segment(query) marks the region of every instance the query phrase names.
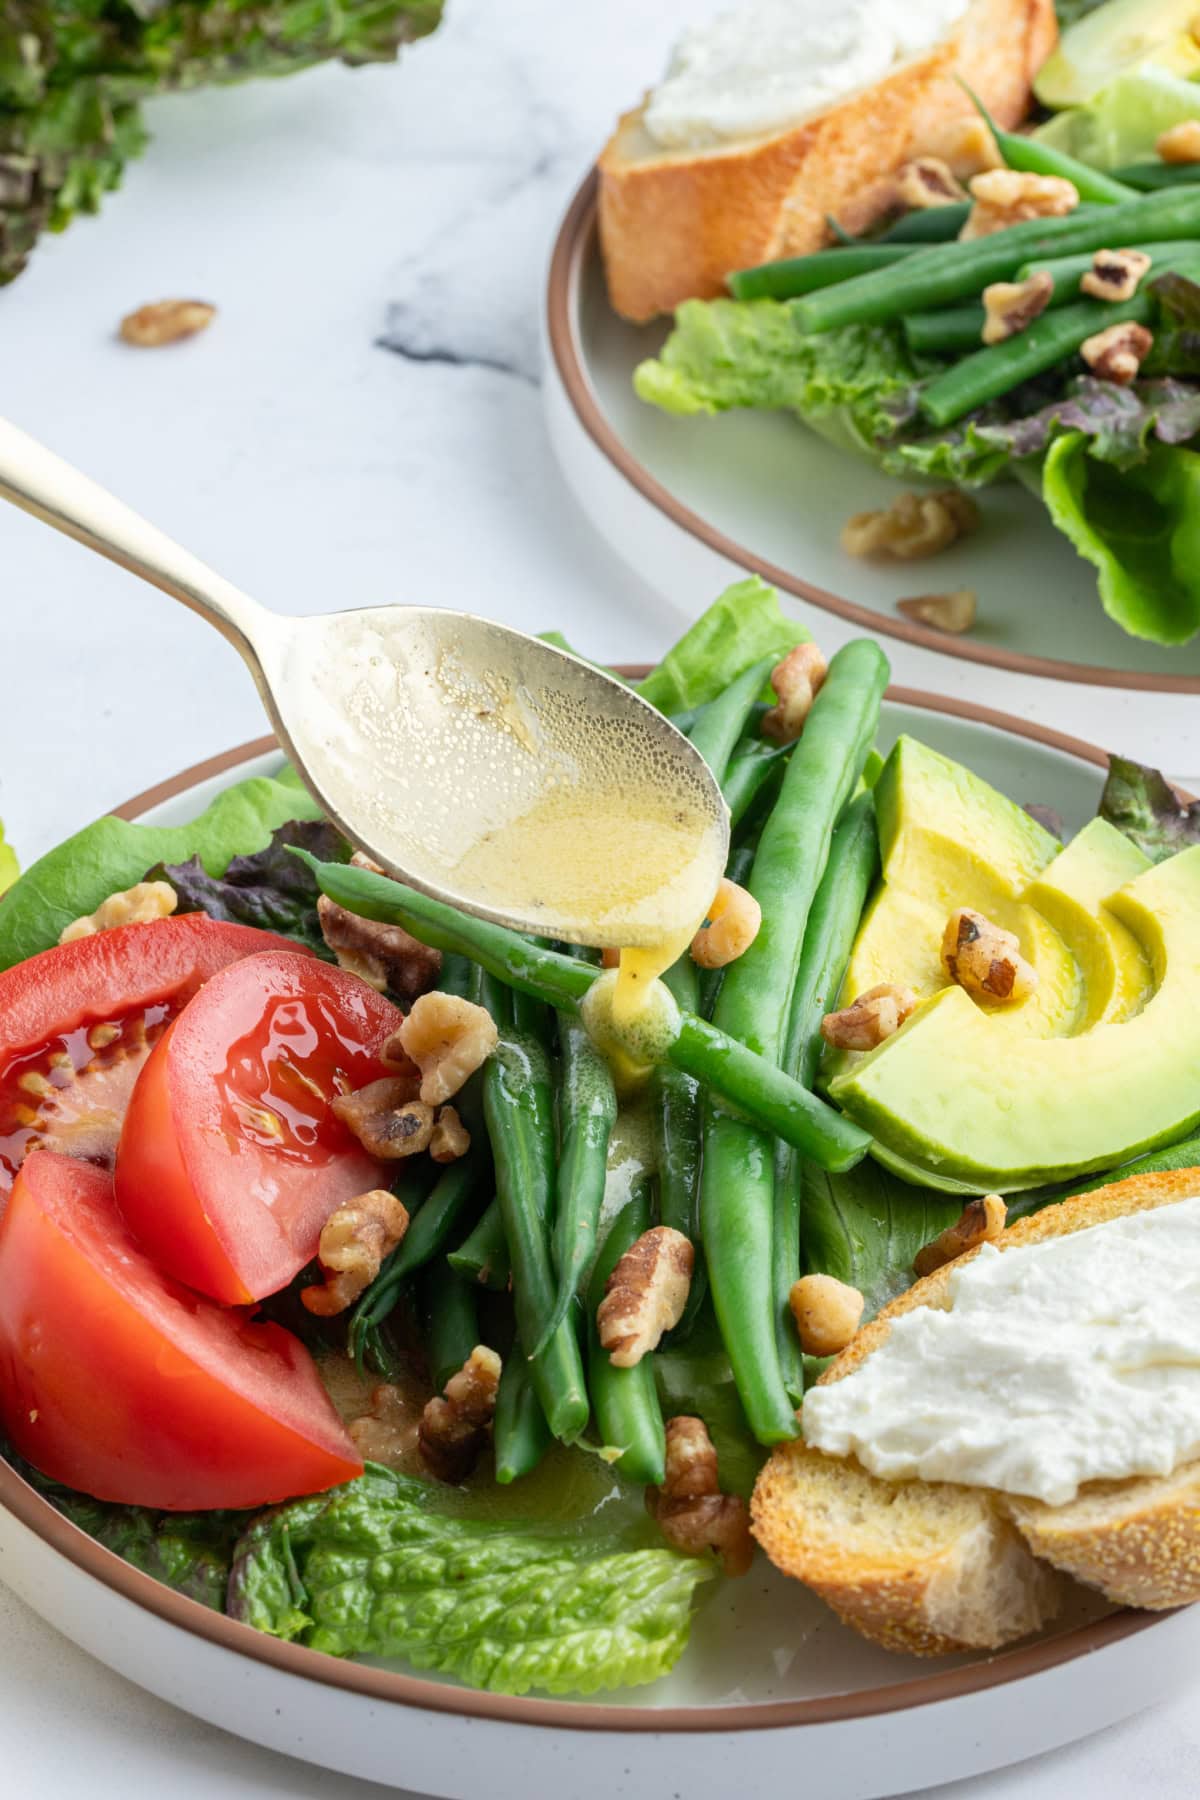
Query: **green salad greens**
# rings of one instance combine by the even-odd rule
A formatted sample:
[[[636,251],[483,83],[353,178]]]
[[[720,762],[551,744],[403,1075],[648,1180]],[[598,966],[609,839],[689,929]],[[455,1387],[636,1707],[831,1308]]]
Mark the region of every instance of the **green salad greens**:
[[[471,1685],[503,1693],[583,1693],[650,1682],[668,1672],[685,1647],[698,1588],[715,1575],[713,1565],[661,1547],[637,1547],[628,1533],[589,1536],[486,1523],[440,1511],[430,1485],[373,1466],[348,1486],[276,1509],[250,1525],[237,1544],[229,1587],[229,1614],[272,1635],[337,1655],[400,1657],[418,1669],[453,1675]]]

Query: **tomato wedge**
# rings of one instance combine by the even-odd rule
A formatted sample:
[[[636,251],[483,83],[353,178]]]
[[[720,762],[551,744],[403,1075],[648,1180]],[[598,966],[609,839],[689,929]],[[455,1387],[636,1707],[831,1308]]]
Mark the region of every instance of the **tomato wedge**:
[[[333,1098],[387,1075],[378,1053],[404,1015],[356,976],[294,952],[269,952],[230,966],[205,985],[161,1038],[137,1081],[121,1133],[116,1165],[116,1197],[135,1235],[162,1268],[201,1292],[233,1305],[262,1298],[282,1288],[315,1255],[321,1228],[339,1204],[388,1181],[387,1165],[366,1153],[329,1110]]]
[[[48,1476],[101,1499],[173,1510],[256,1507],[324,1489],[360,1474],[363,1466],[302,1344],[284,1329],[201,1299],[161,1273],[136,1245],[116,1206],[111,1176],[85,1163],[39,1149],[23,1163],[0,1227],[0,1422],[17,1451]]]
[[[106,931],[48,950],[0,974],[0,1209],[25,1154],[35,1146],[61,1150],[111,1167],[125,1106],[137,1074],[162,1030],[210,977],[234,961],[272,947],[296,947],[272,933],[191,914]]]

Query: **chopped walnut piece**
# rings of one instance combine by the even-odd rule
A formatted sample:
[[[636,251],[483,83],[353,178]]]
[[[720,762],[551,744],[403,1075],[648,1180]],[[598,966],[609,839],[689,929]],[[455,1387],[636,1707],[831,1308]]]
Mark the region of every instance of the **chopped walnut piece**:
[[[909,597],[896,601],[896,608],[902,615],[941,631],[953,634],[964,634],[973,628],[977,614],[977,596],[974,590],[966,588],[943,593]]]
[[[616,1368],[630,1368],[636,1366],[680,1320],[686,1305],[694,1266],[694,1251],[691,1241],[676,1229],[660,1225],[644,1232],[619,1259],[606,1284],[604,1297],[597,1311],[598,1340]]]
[[[1080,289],[1085,294],[1112,302],[1124,302],[1132,299],[1152,264],[1152,257],[1144,251],[1134,248],[1113,250],[1100,250],[1094,253],[1092,269],[1085,273],[1080,282]]]
[[[992,169],[974,177],[969,186],[974,205],[960,236],[963,241],[973,240],[1031,219],[1065,216],[1079,206],[1080,196],[1075,184],[1061,177],[1040,175],[1005,169]]]
[[[421,1153],[429,1148],[434,1128],[433,1107],[414,1098],[415,1077],[398,1076],[379,1080],[349,1094],[337,1097],[330,1106],[333,1114],[358,1140],[369,1153],[382,1159],[398,1159]]]
[[[985,321],[982,332],[982,340],[985,346],[1003,342],[1024,331],[1045,311],[1054,293],[1054,278],[1048,271],[1040,269],[1021,282],[996,282],[983,289]]]
[[[418,1445],[422,1459],[436,1479],[453,1484],[463,1481],[473,1468],[486,1443],[493,1420],[502,1365],[496,1351],[478,1344],[462,1367],[446,1384],[443,1396],[430,1400],[423,1410],[418,1432]]]
[[[865,1304],[864,1297],[859,1290],[827,1274],[809,1274],[794,1282],[789,1293],[789,1306],[796,1325],[802,1348],[806,1354],[821,1357],[838,1354],[854,1337],[861,1322]]]
[[[826,660],[816,644],[805,643],[795,647],[772,671],[771,684],[777,698],[777,704],[768,710],[762,721],[762,734],[770,740],[780,743],[792,742],[799,737],[816,696],[824,682],[827,672]]]
[[[901,492],[887,509],[856,514],[848,520],[842,532],[842,547],[855,557],[886,555],[902,560],[914,560],[935,555],[978,527],[980,516],[976,503],[956,489],[950,488],[929,493]]]
[[[704,921],[691,940],[690,955],[698,965],[707,969],[723,969],[742,955],[756,939],[761,923],[761,906],[748,891],[727,878],[723,878]]]
[[[913,1265],[915,1274],[920,1277],[930,1274],[986,1241],[995,1241],[1004,1233],[1007,1205],[999,1195],[992,1194],[968,1201],[958,1220],[918,1252]]]
[[[318,917],[326,944],[335,954],[340,966],[357,975],[379,991],[389,990],[408,1003],[417,999],[435,985],[441,973],[441,953],[424,945],[399,926],[365,919],[336,904],[324,895],[317,902]]]
[[[993,132],[985,121],[975,113],[947,118],[922,136],[923,152],[944,161],[959,180],[966,180],[984,171],[1005,167]]]
[[[948,977],[974,997],[1006,1002],[1023,1000],[1038,986],[1037,971],[1021,956],[1019,938],[972,909],[960,908],[951,914],[944,932],[941,949],[941,959]]]
[[[466,1154],[471,1144],[471,1135],[454,1106],[444,1105],[437,1113],[429,1148],[432,1161],[441,1164],[456,1161]]]
[[[1178,165],[1200,162],[1200,119],[1189,119],[1181,122],[1161,133],[1157,138],[1155,147],[1158,157],[1165,163]]]
[[[418,998],[397,1034],[403,1048],[421,1072],[420,1099],[436,1107],[452,1097],[497,1048],[498,1030],[487,1009],[461,997],[435,991]]]
[[[664,1481],[661,1488],[647,1488],[646,1507],[671,1545],[685,1554],[700,1555],[713,1551],[721,1556],[726,1576],[738,1577],[748,1573],[754,1554],[747,1507],[742,1499],[720,1492],[717,1456],[704,1422],[697,1417],[677,1416],[667,1421]]]
[[[1127,386],[1135,380],[1143,362],[1153,346],[1153,334],[1145,327],[1133,321],[1112,325],[1084,341],[1080,350],[1081,357],[1098,377],[1120,386]]]
[[[112,929],[135,924],[147,924],[172,915],[179,901],[175,890],[167,881],[147,881],[110,896],[92,914],[75,920],[64,928],[58,940],[61,945]]]
[[[912,1014],[918,1003],[918,996],[906,985],[880,984],[857,997],[848,1007],[825,1015],[821,1022],[821,1036],[831,1047],[848,1050],[867,1051],[875,1048],[896,1032]]]
[[[216,314],[216,308],[211,304],[196,300],[171,299],[147,304],[126,315],[120,323],[119,336],[125,342],[136,347],[161,347],[198,334],[209,326]]]
[[[422,1407],[398,1386],[380,1384],[371,1395],[371,1411],[352,1420],[347,1429],[363,1459],[406,1472],[413,1472]]]
[[[900,169],[897,182],[897,197],[910,209],[923,210],[961,203],[967,198],[967,193],[945,161],[935,156],[925,155],[908,162]]]
[[[326,1318],[340,1313],[352,1304],[377,1276],[383,1261],[403,1239],[409,1224],[409,1213],[402,1203],[388,1191],[376,1188],[338,1207],[326,1222],[319,1237],[318,1258],[325,1280],[323,1285],[307,1286],[300,1293],[306,1310]]]

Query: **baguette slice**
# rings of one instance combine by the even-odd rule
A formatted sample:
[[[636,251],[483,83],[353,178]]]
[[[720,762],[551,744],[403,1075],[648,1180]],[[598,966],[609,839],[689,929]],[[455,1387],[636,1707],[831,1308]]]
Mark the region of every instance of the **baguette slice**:
[[[751,1504],[754,1533],[775,1566],[813,1588],[849,1624],[883,1646],[923,1655],[998,1647],[1032,1631],[1053,1616],[1059,1591],[1048,1564],[1097,1589],[1113,1602],[1158,1610],[1200,1599],[1200,1464],[1189,1464],[1170,1475],[1091,1484],[1060,1508],[974,1488],[920,1481],[888,1482],[865,1471],[854,1459],[834,1458],[794,1441],[775,1450],[760,1474]],[[1200,1168],[1135,1177],[1048,1208],[1006,1230],[998,1245],[1001,1250],[1065,1235],[1115,1218],[1167,1205],[1200,1192]],[[922,1306],[948,1307],[951,1275],[969,1259],[964,1257],[917,1282],[862,1330],[821,1379],[835,1382],[851,1372],[885,1340],[893,1318]]]
[[[975,0],[948,37],[928,51],[897,66],[884,80],[779,132],[701,150],[663,150],[644,127],[644,105],[624,115],[600,158],[600,233],[612,305],[623,316],[639,322],[672,310],[686,298],[718,296],[729,272],[775,258],[812,252],[829,240],[826,214],[834,214],[850,231],[864,231],[894,205],[894,175],[911,156],[940,149],[948,123],[975,115],[956,77],[969,83],[1005,127],[1021,121],[1030,106],[1033,77],[1058,40],[1054,0]]]

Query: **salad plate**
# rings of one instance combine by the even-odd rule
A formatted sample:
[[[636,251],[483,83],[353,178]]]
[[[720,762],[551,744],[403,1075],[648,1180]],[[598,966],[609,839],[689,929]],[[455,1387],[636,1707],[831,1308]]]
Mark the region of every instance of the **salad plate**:
[[[1200,1607],[1157,1615],[1118,1611],[1084,1599],[1048,1633],[1000,1654],[923,1661],[881,1651],[842,1627],[808,1591],[757,1561],[748,1580],[721,1584],[696,1617],[690,1647],[670,1676],[650,1687],[584,1700],[503,1697],[405,1671],[398,1663],[346,1661],[268,1636],[173,1591],[83,1534],[0,1458],[0,1577],[45,1619],[90,1653],[160,1697],[241,1736],[349,1775],[374,1779],[406,1791],[472,1800],[496,1792],[496,1769],[521,1768],[521,1790],[533,1800],[566,1793],[584,1800],[621,1793],[686,1793],[691,1800],[725,1797],[738,1785],[764,1794],[802,1768],[822,1800],[866,1800],[977,1774],[1060,1745],[1160,1700],[1186,1681],[1200,1642]],[[1052,806],[1073,831],[1094,814],[1107,758],[1086,743],[987,709],[894,687],[885,702],[879,741],[884,752],[906,731],[971,768],[1015,799]],[[197,766],[120,807],[120,816],[166,826],[190,820],[231,781],[277,768],[277,747],[265,738]]]
[[[738,570],[756,572],[791,598],[810,629],[828,639],[839,630],[866,630],[907,645],[999,671],[1161,694],[1200,694],[1200,639],[1173,648],[1128,636],[1103,612],[1093,570],[1051,524],[1043,506],[1016,481],[996,484],[977,494],[983,528],[929,565],[858,561],[840,547],[841,528],[852,514],[890,505],[898,483],[852,452],[835,447],[785,413],[729,412],[717,417],[673,418],[636,397],[632,380],[638,364],[660,353],[669,322],[637,326],[620,319],[608,302],[598,240],[596,174],[583,182],[564,219],[552,255],[546,301],[548,422],[564,473],[591,519],[638,573],[666,591],[721,583]],[[978,594],[978,620],[969,634],[953,636],[898,614],[898,598],[970,587]]]

